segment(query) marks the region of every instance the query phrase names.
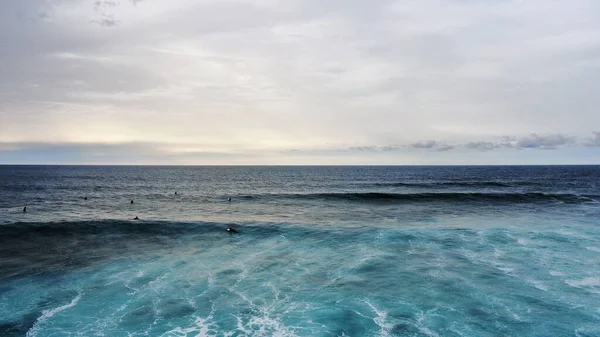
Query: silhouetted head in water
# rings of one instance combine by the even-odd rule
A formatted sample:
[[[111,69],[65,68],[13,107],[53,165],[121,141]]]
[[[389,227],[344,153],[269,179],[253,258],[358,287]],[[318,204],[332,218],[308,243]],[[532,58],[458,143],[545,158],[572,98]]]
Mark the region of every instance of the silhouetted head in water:
[[[129,202],[132,204],[134,204],[134,201],[132,200]]]
[[[227,232],[231,233],[229,234],[240,233],[237,230],[231,227],[228,227],[227,230]]]
[[[175,194],[176,195],[179,193],[176,191]]]
[[[136,216],[135,215],[134,220],[139,220],[138,216]]]
[[[228,201],[231,202],[231,197],[230,198],[229,196]]]
[[[23,209],[23,213],[27,212],[27,208],[26,205]]]
[[[88,197],[86,196],[85,195],[84,200],[88,200]]]

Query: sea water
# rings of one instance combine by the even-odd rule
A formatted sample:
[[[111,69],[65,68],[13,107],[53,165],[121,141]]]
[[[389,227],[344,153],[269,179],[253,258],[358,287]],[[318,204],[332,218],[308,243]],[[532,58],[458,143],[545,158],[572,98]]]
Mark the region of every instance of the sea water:
[[[462,336],[600,336],[600,166],[504,167],[138,167],[0,166],[0,336]],[[228,226],[237,229],[238,234],[227,233]]]

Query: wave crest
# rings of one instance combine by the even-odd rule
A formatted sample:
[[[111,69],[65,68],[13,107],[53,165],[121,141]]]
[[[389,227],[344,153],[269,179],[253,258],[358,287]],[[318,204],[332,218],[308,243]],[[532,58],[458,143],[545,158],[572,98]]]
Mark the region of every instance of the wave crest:
[[[595,202],[594,196],[588,196],[572,194],[538,193],[463,193],[459,192],[443,193],[396,193],[374,192],[332,192],[334,193],[280,194],[273,194],[246,196],[241,196],[246,199],[275,199],[326,200],[356,202],[394,202],[403,203],[426,202],[482,202],[505,203],[529,203],[550,202],[573,203]]]

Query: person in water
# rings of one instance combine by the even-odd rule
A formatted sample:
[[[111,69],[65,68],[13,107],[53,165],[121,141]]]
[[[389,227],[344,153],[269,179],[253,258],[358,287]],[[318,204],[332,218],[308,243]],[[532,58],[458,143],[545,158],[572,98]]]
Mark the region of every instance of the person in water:
[[[27,208],[26,205],[23,209],[23,213],[27,212]]]
[[[86,196],[85,195],[84,200],[88,200],[88,197]]]
[[[135,216],[133,220],[139,220],[138,216]]]
[[[132,200],[131,199],[130,204],[134,204],[134,201]]]
[[[228,227],[227,229],[227,233],[228,232],[231,234],[236,234],[240,232],[235,229],[231,227]]]
[[[231,202],[231,197],[230,198],[229,196],[228,201]]]

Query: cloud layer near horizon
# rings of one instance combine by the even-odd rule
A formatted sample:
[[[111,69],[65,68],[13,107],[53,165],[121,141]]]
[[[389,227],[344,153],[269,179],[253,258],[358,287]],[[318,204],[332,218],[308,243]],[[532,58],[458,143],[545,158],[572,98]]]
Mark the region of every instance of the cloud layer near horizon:
[[[452,0],[395,1],[233,0],[142,0],[129,1],[95,0],[22,1],[6,0],[0,12],[0,163],[94,163],[221,164],[458,163],[600,163],[600,3],[594,0],[476,2]]]

